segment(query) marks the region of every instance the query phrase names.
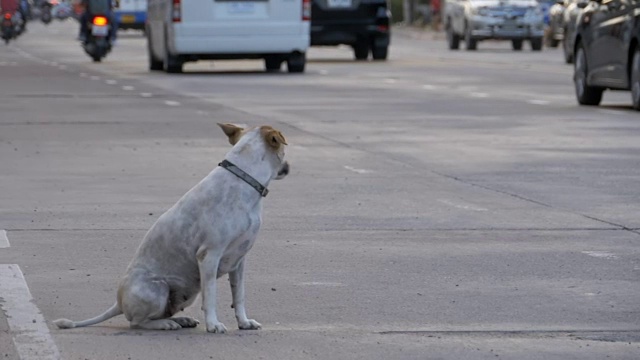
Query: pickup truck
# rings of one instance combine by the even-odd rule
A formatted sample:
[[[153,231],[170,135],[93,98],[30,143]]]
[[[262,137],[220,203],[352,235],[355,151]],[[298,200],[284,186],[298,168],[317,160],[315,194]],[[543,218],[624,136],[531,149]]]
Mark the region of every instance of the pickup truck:
[[[445,5],[444,22],[449,49],[458,50],[460,41],[465,41],[467,50],[476,50],[478,41],[491,39],[511,41],[513,50],[522,50],[523,43],[526,39],[530,42],[532,50],[537,51],[542,50],[545,23],[542,10],[537,0],[447,0]]]

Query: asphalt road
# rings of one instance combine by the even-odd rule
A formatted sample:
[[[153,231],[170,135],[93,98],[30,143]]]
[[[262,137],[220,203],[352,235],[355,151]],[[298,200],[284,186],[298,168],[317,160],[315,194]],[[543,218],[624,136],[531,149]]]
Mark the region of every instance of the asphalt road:
[[[34,22],[23,38],[0,49],[0,309],[0,359],[342,359],[640,359],[640,115],[630,109],[630,93],[607,93],[600,108],[577,107],[571,82],[572,68],[562,62],[561,50],[511,52],[509,43],[480,43],[478,52],[448,52],[442,37],[396,29],[388,62],[354,62],[349,48],[313,48],[309,53],[306,74],[265,74],[260,60],[188,63],[182,76],[147,71],[146,42],[137,32],[122,32],[117,47],[102,64],[92,63],[74,40],[77,29],[73,22],[55,22],[47,27]],[[62,316],[79,320],[99,314],[114,302],[117,283],[145,232],[160,215],[222,160],[229,145],[215,122],[273,125],[286,135],[292,171],[288,178],[271,184],[259,240],[247,257],[247,312],[264,325],[262,331],[237,331],[225,280],[220,280],[219,315],[231,332],[224,335],[207,334],[203,326],[171,332],[130,330],[123,316],[95,326],[58,331],[50,322]],[[198,304],[184,312],[202,320]]]

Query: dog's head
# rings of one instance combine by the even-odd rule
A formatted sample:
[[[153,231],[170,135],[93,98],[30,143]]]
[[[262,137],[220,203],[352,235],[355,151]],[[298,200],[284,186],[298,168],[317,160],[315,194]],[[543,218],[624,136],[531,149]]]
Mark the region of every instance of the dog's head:
[[[274,170],[272,179],[278,180],[283,178],[289,174],[289,166],[288,162],[284,160],[285,154],[286,140],[282,133],[270,126],[264,126],[249,128],[243,128],[232,124],[224,123],[217,123],[228,137],[229,143],[235,147],[238,147],[240,153],[247,152],[254,154],[263,154],[261,160],[265,160],[269,162]]]

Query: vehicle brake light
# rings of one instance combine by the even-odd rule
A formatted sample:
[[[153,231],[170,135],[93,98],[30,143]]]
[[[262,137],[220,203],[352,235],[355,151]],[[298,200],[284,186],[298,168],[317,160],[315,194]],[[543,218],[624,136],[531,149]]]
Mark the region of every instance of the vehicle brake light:
[[[388,32],[389,30],[389,26],[387,25],[378,25],[377,27],[378,31],[383,32]]]
[[[311,19],[311,8],[312,10],[311,4],[311,0],[303,0],[302,3],[302,20],[305,21],[310,21]]]
[[[107,25],[108,21],[106,17],[102,16],[97,16],[93,18],[93,25],[100,26],[102,26]]]
[[[173,0],[172,17],[172,21],[175,22],[181,22],[181,0]]]
[[[13,16],[9,13],[5,13],[4,16],[5,19],[10,20],[12,17]]]

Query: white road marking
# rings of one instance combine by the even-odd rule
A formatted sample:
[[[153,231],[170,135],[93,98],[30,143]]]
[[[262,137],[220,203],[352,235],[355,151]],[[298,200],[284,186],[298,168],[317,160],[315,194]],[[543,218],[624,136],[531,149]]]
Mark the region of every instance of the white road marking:
[[[321,75],[325,75],[329,74],[329,71],[327,70],[319,70],[319,74]]]
[[[93,80],[100,80],[100,78],[101,77],[97,76],[93,75],[95,76],[90,76],[90,79]]]
[[[384,83],[390,84],[394,84],[398,82],[397,81],[396,79],[388,78],[386,79],[384,79]]]
[[[450,206],[460,209],[474,211],[488,211],[488,209],[472,205],[467,205],[463,204],[455,203],[449,200],[443,199],[438,199],[437,201]]]
[[[79,76],[82,77],[86,77],[89,75],[86,73],[80,73]]]
[[[66,70],[67,68],[67,66],[65,65],[60,65],[58,68],[61,70]]]
[[[0,306],[5,313],[15,347],[21,360],[57,360],[61,358],[58,350],[50,334],[44,318],[34,301],[19,266],[15,264],[0,264],[0,294],[2,294],[3,301]]]
[[[617,257],[619,256],[610,252],[602,251],[582,251],[583,254],[594,257],[598,258],[613,259],[619,258]]]
[[[146,93],[140,93],[140,96],[143,97],[148,98],[153,96],[153,94],[152,93],[148,93],[144,92]]]
[[[305,286],[318,286],[337,287],[341,287],[346,286],[345,284],[336,282],[303,282],[298,284],[298,285]]]
[[[360,174],[365,174],[373,172],[371,170],[361,169],[354,168],[350,166],[344,166],[344,168],[350,171]]]
[[[489,97],[489,94],[480,92],[474,92],[469,94],[471,97],[480,98],[485,98]]]
[[[0,248],[6,248],[10,247],[10,246],[6,231],[4,230],[0,230]]]
[[[435,85],[425,84],[423,86],[422,84],[422,89],[427,90],[435,90],[437,87]]]
[[[131,91],[135,89],[133,86],[125,85],[126,86],[122,86],[122,89],[126,91]]]
[[[551,102],[544,100],[533,99],[531,100],[526,101],[531,104],[538,105],[547,105]]]
[[[167,100],[165,102],[166,105],[171,106],[180,106],[181,104],[181,103],[177,101]]]
[[[110,79],[105,81],[107,83],[105,84],[113,85],[117,84],[117,81],[115,80]]]

